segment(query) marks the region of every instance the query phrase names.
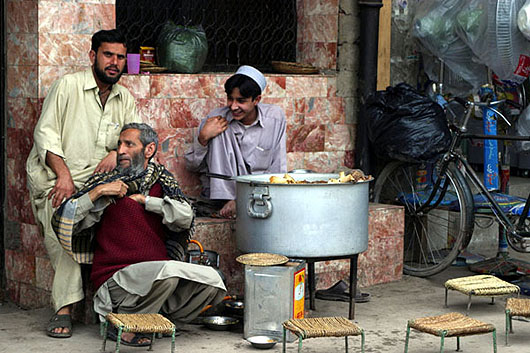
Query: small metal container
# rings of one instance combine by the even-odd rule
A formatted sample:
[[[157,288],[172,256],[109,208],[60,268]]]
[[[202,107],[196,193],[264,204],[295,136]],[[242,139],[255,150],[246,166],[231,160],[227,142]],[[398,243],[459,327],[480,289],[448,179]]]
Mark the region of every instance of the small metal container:
[[[277,339],[272,337],[266,336],[253,336],[247,338],[247,341],[251,343],[253,347],[260,349],[269,349],[273,347],[278,341]]]
[[[225,313],[231,316],[238,317],[243,317],[244,313],[244,302],[241,300],[237,300],[231,299],[233,300],[228,300],[224,301],[225,309]]]
[[[235,318],[224,316],[211,316],[207,317],[204,317],[202,321],[204,325],[208,328],[213,330],[220,331],[229,330],[239,323],[239,320]]]

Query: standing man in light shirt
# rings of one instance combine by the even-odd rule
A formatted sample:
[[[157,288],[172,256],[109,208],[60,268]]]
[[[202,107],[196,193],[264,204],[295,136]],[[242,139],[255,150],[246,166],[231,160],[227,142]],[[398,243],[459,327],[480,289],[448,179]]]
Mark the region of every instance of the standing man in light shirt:
[[[266,79],[261,72],[250,66],[241,66],[234,75],[229,78],[224,85],[227,96],[227,105],[212,111],[201,122],[198,135],[194,139],[192,147],[186,154],[187,167],[190,171],[199,172],[203,188],[201,197],[210,201],[214,208],[219,209],[219,216],[230,218],[235,216],[236,196],[236,187],[234,181],[208,177],[205,173],[212,173],[232,176],[253,174],[274,173],[282,173],[286,171],[286,140],[285,133],[286,125],[285,114],[281,108],[274,105],[261,103],[262,94],[266,86]]]
[[[73,304],[84,298],[80,266],[63,250],[51,226],[53,210],[80,188],[90,175],[96,172],[107,172],[115,169],[117,157],[116,148],[121,127],[130,122],[139,122],[134,99],[127,89],[117,84],[125,68],[127,47],[124,37],[118,30],[101,30],[93,35],[89,58],[92,66],[85,71],[65,75],[53,84],[44,102],[41,115],[34,131],[34,144],[26,164],[31,202],[35,217],[44,235],[44,242],[55,272],[52,289],[52,298],[55,311],[47,327],[47,334],[52,337],[64,338],[72,336],[71,312]]]

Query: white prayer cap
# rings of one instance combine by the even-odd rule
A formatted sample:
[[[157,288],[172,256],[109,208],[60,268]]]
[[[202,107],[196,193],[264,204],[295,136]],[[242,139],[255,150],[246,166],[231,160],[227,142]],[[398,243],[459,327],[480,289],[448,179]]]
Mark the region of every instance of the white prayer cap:
[[[255,68],[251,66],[246,65],[242,65],[237,71],[236,74],[241,74],[249,77],[257,83],[263,93],[264,89],[265,91],[266,84],[266,80],[264,76],[260,71]]]

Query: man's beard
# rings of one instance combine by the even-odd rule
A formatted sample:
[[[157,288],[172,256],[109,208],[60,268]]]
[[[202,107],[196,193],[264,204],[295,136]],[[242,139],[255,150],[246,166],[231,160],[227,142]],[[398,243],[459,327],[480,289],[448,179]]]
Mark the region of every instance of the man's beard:
[[[106,84],[114,84],[119,81],[120,78],[123,73],[123,69],[116,77],[111,77],[106,74],[105,71],[100,69],[98,65],[97,56],[96,58],[93,67],[94,67],[94,71],[98,79],[102,82]]]
[[[130,161],[130,165],[126,167],[122,167],[120,163],[120,156],[118,156],[118,163],[115,169],[121,174],[132,176],[136,176],[140,174],[140,173],[144,171],[144,163],[145,159],[144,148],[138,153],[133,155]]]

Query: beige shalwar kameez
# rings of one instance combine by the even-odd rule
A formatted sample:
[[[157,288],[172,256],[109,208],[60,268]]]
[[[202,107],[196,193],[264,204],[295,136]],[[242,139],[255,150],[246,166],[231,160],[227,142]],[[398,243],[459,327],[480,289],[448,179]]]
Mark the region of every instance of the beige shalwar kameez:
[[[127,123],[140,121],[136,111],[134,99],[127,89],[117,84],[113,85],[104,108],[98,95],[99,91],[91,68],[85,71],[66,75],[53,84],[44,102],[41,115],[34,132],[34,144],[26,164],[31,201],[34,214],[44,235],[44,240],[55,274],[52,289],[52,300],[56,311],[65,306],[79,301],[84,298],[79,264],[63,251],[51,226],[51,218],[54,211],[47,196],[56,183],[56,175],[46,164],[45,159],[48,151],[63,158],[70,171],[75,187],[79,189],[95,169],[97,165],[111,150],[116,149],[121,127]]]

